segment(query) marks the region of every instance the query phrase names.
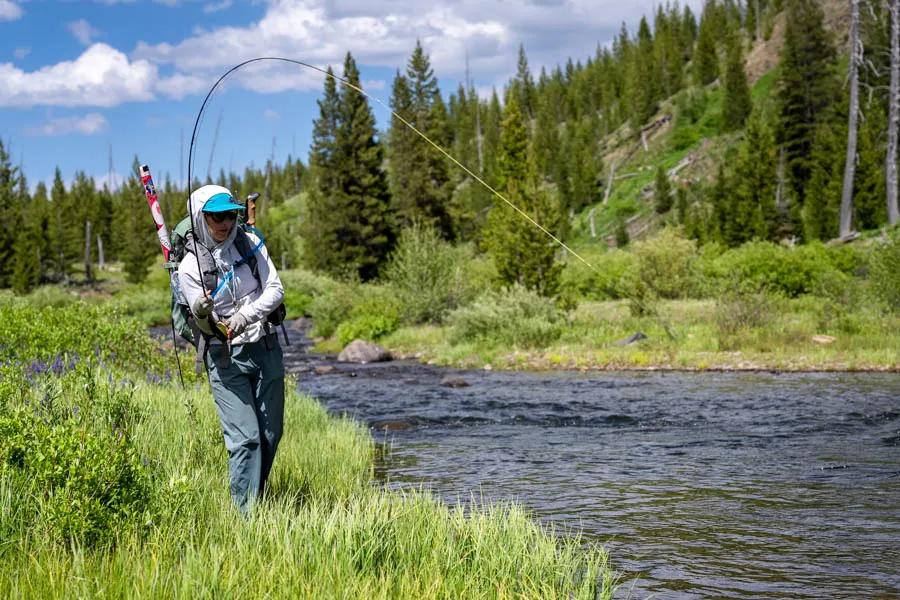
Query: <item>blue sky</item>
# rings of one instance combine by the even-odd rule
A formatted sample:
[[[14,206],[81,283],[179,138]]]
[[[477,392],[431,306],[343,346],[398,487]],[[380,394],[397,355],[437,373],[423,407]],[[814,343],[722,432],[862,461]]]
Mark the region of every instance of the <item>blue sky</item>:
[[[482,94],[502,85],[515,71],[518,45],[524,44],[533,72],[564,62],[568,56],[584,60],[598,45],[608,43],[624,20],[633,31],[641,14],[653,14],[653,0],[415,0],[311,0],[238,2],[233,0],[83,1],[0,0],[0,137],[31,183],[50,180],[57,165],[67,181],[80,169],[100,182],[107,176],[110,150],[117,180],[126,172],[134,156],[151,166],[159,183],[166,173],[176,180],[186,171],[185,165],[192,126],[205,94],[218,76],[240,61],[259,56],[282,56],[322,66],[341,64],[346,51],[352,52],[360,67],[365,89],[387,104],[393,73],[404,66],[418,38],[422,41],[446,95],[465,77],[467,55],[471,79]],[[221,168],[239,171],[249,164],[263,165],[275,146],[275,160],[282,161],[290,154],[306,159],[323,75],[296,67],[261,63],[242,70],[215,96],[207,109],[195,149],[194,171],[202,177]],[[389,114],[377,105],[372,107],[381,127],[389,121]],[[219,136],[211,157],[212,141],[220,116]],[[701,0],[686,0],[697,14]]]

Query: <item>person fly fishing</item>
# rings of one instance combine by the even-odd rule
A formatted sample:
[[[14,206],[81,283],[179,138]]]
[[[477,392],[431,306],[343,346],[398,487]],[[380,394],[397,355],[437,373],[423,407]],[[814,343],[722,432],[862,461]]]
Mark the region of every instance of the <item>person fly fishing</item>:
[[[275,332],[270,332],[269,324],[282,306],[284,288],[260,236],[237,222],[246,207],[237,203],[228,189],[215,185],[206,185],[193,192],[188,203],[195,233],[188,238],[185,255],[178,265],[178,280],[183,297],[192,315],[197,338],[203,342],[198,357],[206,366],[229,458],[230,493],[240,512],[246,514],[263,493],[282,436],[285,392],[283,355]]]

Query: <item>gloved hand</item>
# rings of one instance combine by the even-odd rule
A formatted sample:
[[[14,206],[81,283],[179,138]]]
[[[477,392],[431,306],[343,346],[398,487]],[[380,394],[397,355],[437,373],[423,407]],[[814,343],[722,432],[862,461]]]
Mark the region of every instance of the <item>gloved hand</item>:
[[[248,324],[247,317],[238,311],[227,320],[228,332],[228,338],[231,339],[239,335],[244,332]]]
[[[203,296],[198,296],[193,302],[191,306],[191,311],[195,317],[201,318],[205,318],[210,315],[213,309],[213,301],[206,291]]]

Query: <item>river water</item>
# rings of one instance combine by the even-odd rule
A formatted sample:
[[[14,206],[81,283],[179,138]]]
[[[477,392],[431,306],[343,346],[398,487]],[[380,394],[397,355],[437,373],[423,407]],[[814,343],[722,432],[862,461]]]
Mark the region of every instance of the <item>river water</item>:
[[[449,502],[513,500],[529,508],[538,519],[562,532],[581,531],[586,540],[605,544],[621,577],[617,598],[847,598],[900,597],[900,374],[541,373],[461,372],[401,362],[366,365],[341,365],[305,354],[295,345],[286,355],[289,370],[299,373],[301,389],[317,397],[334,414],[348,414],[370,426],[377,441],[388,449],[377,471],[388,487],[427,487]],[[468,388],[440,385],[447,376],[464,380]],[[336,370],[317,376],[310,369],[327,364]]]

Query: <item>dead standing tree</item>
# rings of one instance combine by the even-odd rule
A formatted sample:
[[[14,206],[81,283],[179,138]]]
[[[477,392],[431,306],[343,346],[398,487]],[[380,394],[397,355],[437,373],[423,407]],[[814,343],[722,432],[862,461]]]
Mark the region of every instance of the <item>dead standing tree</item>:
[[[844,240],[852,239],[853,235],[852,227],[853,197],[854,179],[857,156],[857,131],[859,107],[859,94],[858,67],[861,61],[863,50],[859,34],[859,0],[850,0],[851,8],[849,79],[850,90],[847,147],[840,214],[839,237]]]
[[[890,70],[889,111],[885,176],[886,180],[886,195],[888,218],[890,225],[897,225],[900,220],[898,212],[898,171],[897,167],[898,133],[900,126],[900,0],[889,0],[889,7],[891,18],[890,41]]]

